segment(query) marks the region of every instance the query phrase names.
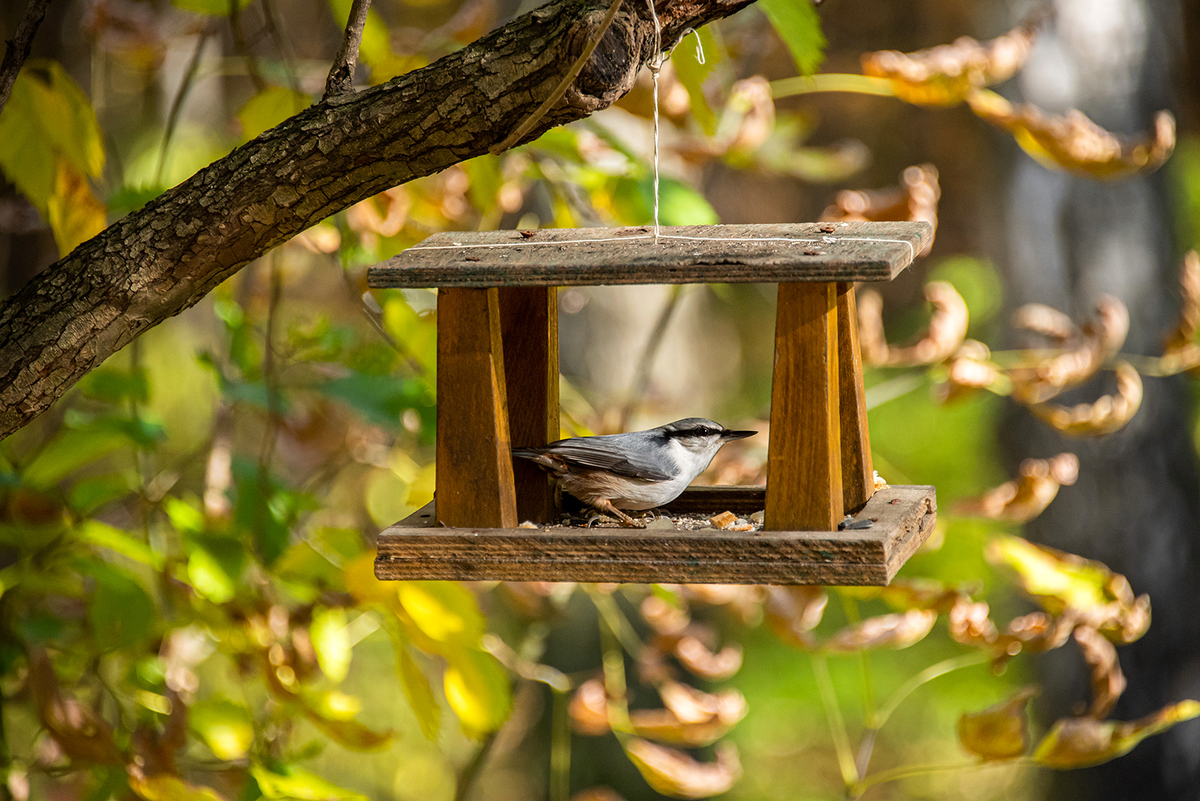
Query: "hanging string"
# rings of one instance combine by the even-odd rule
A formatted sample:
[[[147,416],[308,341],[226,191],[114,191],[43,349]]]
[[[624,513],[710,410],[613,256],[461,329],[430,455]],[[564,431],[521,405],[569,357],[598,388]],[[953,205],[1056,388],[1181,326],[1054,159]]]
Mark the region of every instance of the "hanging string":
[[[468,244],[432,245],[418,244],[410,250],[440,250],[553,246],[651,239],[658,245],[662,240],[746,243],[779,242],[815,245],[830,245],[851,241],[902,244],[908,247],[910,261],[916,258],[915,246],[909,240],[866,237],[846,237],[824,236],[817,238],[771,237],[709,237],[662,234],[660,228],[660,133],[659,76],[663,65],[688,34],[696,36],[696,58],[701,65],[706,62],[701,38],[694,28],[685,28],[670,46],[664,49],[661,41],[662,28],[654,6],[654,0],[646,0],[654,28],[653,41],[653,54],[647,65],[653,80],[653,142],[652,157],[653,179],[653,234],[626,236],[616,236],[563,240]],[[620,4],[618,0],[610,8],[609,18],[605,20],[605,29]],[[582,64],[591,53],[590,48],[576,66],[581,68]],[[535,120],[541,113],[530,116]]]

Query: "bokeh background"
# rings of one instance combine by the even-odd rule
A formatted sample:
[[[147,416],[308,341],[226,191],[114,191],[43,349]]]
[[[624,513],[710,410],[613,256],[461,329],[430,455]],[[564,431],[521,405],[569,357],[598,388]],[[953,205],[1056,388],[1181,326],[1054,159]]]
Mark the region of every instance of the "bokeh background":
[[[927,637],[892,630],[881,651],[858,641],[825,658],[798,632],[816,599],[750,588],[380,585],[368,576],[374,536],[433,497],[435,294],[366,289],[366,268],[441,230],[646,225],[652,212],[652,91],[649,75],[617,106],[502,156],[481,158],[389,191],[332,217],[243,270],[190,310],[145,333],[29,426],[0,443],[0,675],[5,793],[15,799],[369,798],[396,799],[658,798],[656,790],[747,799],[847,798],[838,730],[858,749],[887,698],[932,667],[873,739],[868,777],[896,770],[895,780],[857,788],[868,798],[1196,798],[1200,790],[1200,725],[1186,722],[1097,768],[1055,771],[1029,757],[982,762],[959,744],[960,718],[1040,685],[1030,716],[1035,744],[1054,721],[1088,708],[1096,675],[1075,640],[1045,655],[1003,659],[957,630],[948,609],[986,600],[997,626],[1032,611],[1028,562],[1012,578],[995,543],[1015,533],[1107,565],[1154,605],[1148,634],[1117,649],[1128,685],[1111,718],[1132,721],[1200,693],[1200,530],[1194,378],[1156,362],[1188,299],[1178,280],[1183,253],[1200,241],[1200,9],[1181,0],[1057,0],[1023,69],[993,89],[1057,115],[1074,109],[1130,141],[1152,136],[1157,111],[1174,112],[1179,140],[1167,164],[1112,180],[1044,165],[963,104],[928,108],[853,83],[834,93],[790,80],[802,71],[858,75],[862,54],[1002,36],[1035,9],[1027,2],[827,0],[817,9],[779,2],[749,8],[681,43],[660,79],[663,224],[801,222],[844,213],[856,202],[937,221],[933,250],[880,294],[888,342],[933,336],[924,285],[948,281],[970,314],[962,334],[987,344],[1003,368],[1035,363],[1046,344],[1009,324],[1016,308],[1045,303],[1083,326],[1104,293],[1122,300],[1130,322],[1120,350],[1143,372],[1141,408],[1118,432],[1095,438],[1064,435],[1009,397],[1003,380],[947,391],[951,356],[867,370],[875,466],[889,483],[937,485],[939,529],[903,572],[910,596],[832,591],[817,632],[824,639],[863,620],[933,608],[942,616]],[[341,0],[63,0],[53,3],[0,125],[0,293],[9,294],[85,238],[320,97],[350,4]],[[560,293],[563,435],[626,431],[699,415],[763,434],[725,449],[704,482],[762,483],[769,409],[774,298],[771,286],[571,288]],[[371,85],[424,66],[533,6],[502,0],[376,0],[364,40],[357,82]],[[585,683],[598,677],[624,664],[634,710],[672,706],[676,742],[707,766],[638,770],[627,742],[587,717]],[[1048,506],[978,502],[1034,460],[1075,453],[1079,468]],[[667,693],[687,677],[715,737],[684,734]],[[1116,386],[1108,369],[1062,396],[1067,405],[1094,401]],[[672,609],[711,663],[688,666]],[[16,29],[23,3],[0,8],[3,39]],[[741,778],[732,782],[727,745],[736,745]]]

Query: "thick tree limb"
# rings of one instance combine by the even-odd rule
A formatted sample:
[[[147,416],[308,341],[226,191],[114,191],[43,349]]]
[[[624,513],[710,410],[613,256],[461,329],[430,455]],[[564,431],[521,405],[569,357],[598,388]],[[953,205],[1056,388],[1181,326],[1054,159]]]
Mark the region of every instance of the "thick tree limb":
[[[45,16],[50,0],[29,0],[29,4],[13,39],[8,41],[4,56],[0,64],[0,110],[2,110],[8,99],[20,69],[30,53],[33,38]]]
[[[602,0],[554,0],[426,68],[365,91],[324,100],[253,140],[102,232],[38,276],[0,306],[0,438],[21,427],[50,406],[83,375],[148,328],[189,307],[247,263],[328,216],[380,191],[486,153],[534,110],[565,74],[601,23],[609,3]],[[635,0],[624,7],[564,99],[540,121],[525,142],[547,130],[607,107],[632,87],[638,69],[651,57],[653,30],[645,4]],[[674,41],[682,31],[734,13],[753,0],[666,0],[659,12],[665,42]]]

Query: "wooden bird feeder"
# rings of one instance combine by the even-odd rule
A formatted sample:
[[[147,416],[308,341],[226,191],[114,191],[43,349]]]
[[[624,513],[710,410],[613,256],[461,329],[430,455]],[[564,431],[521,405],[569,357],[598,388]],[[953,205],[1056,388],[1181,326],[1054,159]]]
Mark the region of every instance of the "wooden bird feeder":
[[[438,288],[436,500],[380,534],[375,570],[379,579],[409,579],[885,585],[934,528],[936,506],[933,486],[891,486],[875,492],[852,282],[892,281],[931,240],[931,226],[921,222],[862,223],[664,227],[656,243],[649,228],[544,230],[438,234],[369,271],[368,284],[376,288]],[[766,487],[692,487],[665,508],[669,513],[746,514],[765,509],[764,530],[747,532],[564,527],[555,525],[560,516],[550,478],[532,463],[511,458],[511,447],[539,447],[559,438],[557,286],[677,283],[775,283],[779,285]],[[540,528],[517,528],[523,520],[540,524]],[[846,514],[854,514],[853,525],[840,527]]]

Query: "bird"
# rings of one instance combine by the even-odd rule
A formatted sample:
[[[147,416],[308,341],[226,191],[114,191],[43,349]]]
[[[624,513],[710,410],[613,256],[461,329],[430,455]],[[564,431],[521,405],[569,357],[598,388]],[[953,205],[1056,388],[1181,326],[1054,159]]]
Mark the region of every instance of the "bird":
[[[685,418],[656,428],[628,433],[562,439],[542,447],[513,448],[512,456],[530,460],[551,474],[562,489],[599,511],[617,517],[627,528],[638,525],[623,510],[649,510],[666,504],[675,499],[710,463],[724,443],[758,434],[753,430],[732,430],[706,418]]]

